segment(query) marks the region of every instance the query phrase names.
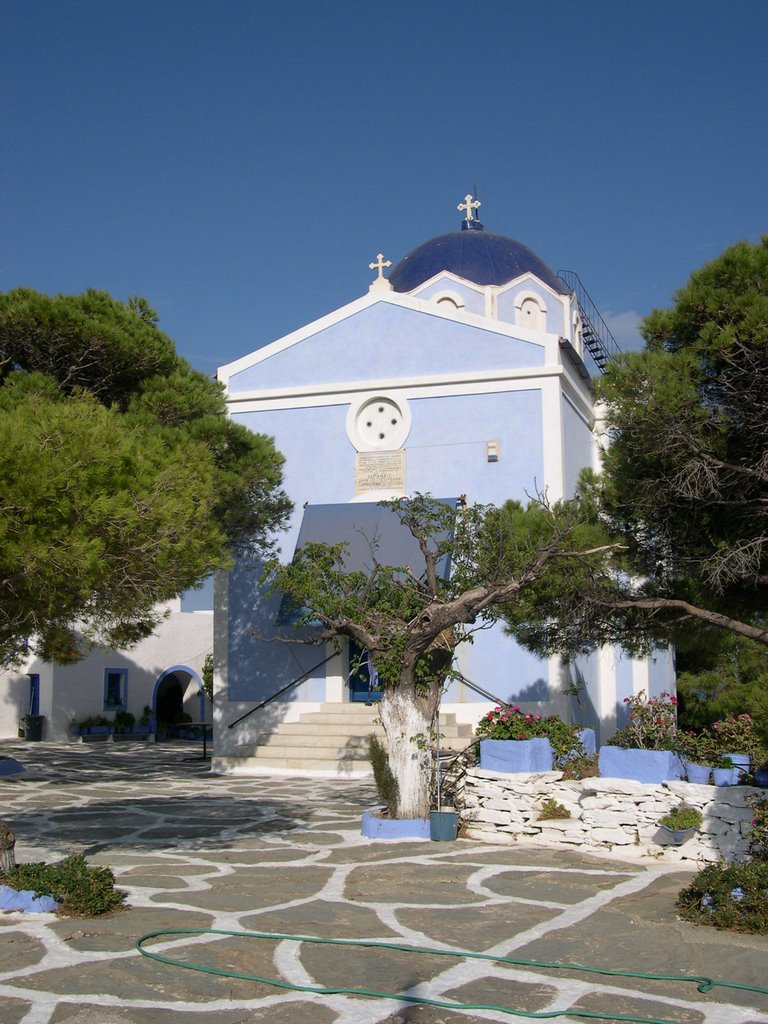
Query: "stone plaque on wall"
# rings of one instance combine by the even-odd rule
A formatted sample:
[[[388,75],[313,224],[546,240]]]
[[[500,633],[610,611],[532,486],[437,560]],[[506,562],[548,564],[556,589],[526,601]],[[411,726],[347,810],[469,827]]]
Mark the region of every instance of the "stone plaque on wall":
[[[405,493],[405,450],[369,452],[360,452],[356,454],[355,494],[359,495],[368,491],[379,490],[387,490]]]

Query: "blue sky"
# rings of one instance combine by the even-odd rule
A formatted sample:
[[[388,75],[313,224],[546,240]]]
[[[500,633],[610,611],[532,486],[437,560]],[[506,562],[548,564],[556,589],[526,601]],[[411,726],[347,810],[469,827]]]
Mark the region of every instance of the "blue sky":
[[[416,245],[461,223],[456,205],[476,181],[485,228],[523,240],[555,269],[575,269],[623,344],[632,340],[637,317],[666,304],[692,271],[738,239],[756,241],[766,228],[768,80],[764,70],[768,7],[764,0],[647,0],[637,3],[596,0],[363,2],[203,0],[1,0],[0,80],[4,108],[0,290],[26,285],[48,293],[104,288],[120,299],[141,293],[157,308],[162,326],[193,365],[206,373],[365,293],[372,276],[367,266],[379,250],[395,262]]]

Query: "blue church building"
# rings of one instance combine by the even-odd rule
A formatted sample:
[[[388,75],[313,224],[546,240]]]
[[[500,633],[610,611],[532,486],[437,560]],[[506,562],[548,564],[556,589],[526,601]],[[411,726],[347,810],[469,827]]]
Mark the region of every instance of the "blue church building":
[[[290,526],[279,543],[287,560],[304,539],[350,540],[378,527],[377,501],[418,492],[495,504],[545,491],[551,501],[573,495],[582,467],[599,469],[602,434],[590,384],[614,352],[616,344],[574,273],[555,272],[522,242],[482,229],[477,200],[469,194],[459,206],[457,229],[422,243],[393,265],[380,254],[369,264],[373,278],[364,296],[218,370],[232,417],[253,430],[272,435],[285,458],[285,486],[295,505]],[[258,587],[258,566],[243,562],[217,581],[214,625],[216,676],[214,767],[224,771],[356,772],[366,770],[360,747],[375,712],[375,679],[360,669],[360,652],[282,642],[290,628],[281,612],[281,598]],[[623,699],[644,689],[649,695],[675,687],[671,653],[664,651],[649,659],[632,659],[612,647],[565,665],[557,656],[542,660],[521,648],[498,627],[481,633],[457,651],[457,667],[465,681],[452,682],[441,702],[445,720],[466,733],[498,699],[594,727],[603,743],[622,722]],[[256,711],[252,710],[285,687],[284,692]]]

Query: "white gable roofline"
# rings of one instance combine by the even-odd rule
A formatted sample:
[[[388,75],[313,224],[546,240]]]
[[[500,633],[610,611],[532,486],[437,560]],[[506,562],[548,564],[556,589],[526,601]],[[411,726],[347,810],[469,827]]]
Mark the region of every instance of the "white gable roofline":
[[[424,300],[411,295],[393,292],[383,292],[375,294],[367,294],[303,327],[296,330],[218,369],[217,379],[227,387],[232,377],[313,336],[379,303],[387,303],[450,321],[460,320],[502,336],[516,338],[542,347],[542,340],[539,333],[461,309],[444,311],[432,300]]]
[[[407,295],[417,297],[424,291],[437,283],[443,283],[447,285],[459,285],[480,295],[485,294],[489,286],[483,286],[457,275],[453,271],[443,270],[424,282],[410,292],[396,294]]]
[[[446,285],[455,284],[460,285],[479,294],[485,294],[489,292],[496,295],[500,295],[517,288],[523,283],[534,282],[542,289],[554,298],[560,304],[569,297],[558,292],[530,271],[525,272],[519,276],[501,285],[481,285],[463,278],[448,270],[442,270],[409,293],[398,293],[407,294],[417,297],[424,291],[438,284],[445,283]]]
[[[568,296],[556,291],[530,271],[526,271],[525,273],[514,279],[502,285],[496,286],[490,286],[498,296],[517,288],[524,283],[535,282],[538,287],[542,289],[557,300],[558,304],[562,305],[563,301],[568,299]]]

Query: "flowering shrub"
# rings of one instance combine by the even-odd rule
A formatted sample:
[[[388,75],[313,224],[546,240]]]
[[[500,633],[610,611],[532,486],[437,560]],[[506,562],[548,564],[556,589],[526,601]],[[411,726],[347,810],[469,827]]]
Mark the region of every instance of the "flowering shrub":
[[[482,717],[475,730],[477,736],[483,739],[506,740],[524,740],[536,738],[547,738],[552,746],[554,766],[561,767],[572,757],[585,757],[585,751],[577,737],[578,727],[566,723],[556,715],[544,717],[537,713],[523,712],[518,704],[499,706]]]
[[[752,862],[730,865],[710,864],[697,874],[692,882],[678,894],[676,906],[682,918],[695,923],[710,925],[719,928],[752,933],[768,933],[768,860],[753,860]]]
[[[610,739],[610,744],[626,749],[635,748],[654,750],[680,750],[681,740],[677,730],[677,698],[665,691],[655,698],[647,698],[644,690],[631,697],[625,698],[624,703],[628,705],[629,717],[627,725]]]
[[[759,763],[765,758],[766,752],[756,732],[753,720],[749,714],[732,715],[721,721],[714,722],[703,734],[709,738],[714,748],[721,754],[734,753],[749,754],[754,762]]]

